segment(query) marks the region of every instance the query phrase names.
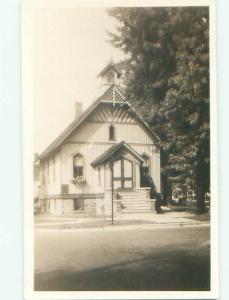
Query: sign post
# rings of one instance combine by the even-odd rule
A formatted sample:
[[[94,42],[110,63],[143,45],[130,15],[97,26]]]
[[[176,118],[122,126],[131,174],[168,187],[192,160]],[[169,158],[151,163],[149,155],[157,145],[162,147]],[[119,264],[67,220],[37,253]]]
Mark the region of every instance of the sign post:
[[[111,174],[112,188],[112,193],[111,197],[112,196],[111,200],[112,202],[111,210],[112,216],[111,214],[112,220],[112,226],[114,222],[114,210],[113,208],[114,204],[113,206],[114,199],[114,195],[113,190],[114,192],[113,177],[113,160],[111,163]]]

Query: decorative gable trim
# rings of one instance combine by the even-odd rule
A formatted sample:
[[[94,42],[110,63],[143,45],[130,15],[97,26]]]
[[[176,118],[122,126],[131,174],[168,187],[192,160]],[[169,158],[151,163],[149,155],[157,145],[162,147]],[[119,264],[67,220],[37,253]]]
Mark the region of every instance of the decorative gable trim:
[[[117,86],[113,85],[107,91],[101,98],[101,102],[118,103],[123,103],[125,100],[124,94]]]

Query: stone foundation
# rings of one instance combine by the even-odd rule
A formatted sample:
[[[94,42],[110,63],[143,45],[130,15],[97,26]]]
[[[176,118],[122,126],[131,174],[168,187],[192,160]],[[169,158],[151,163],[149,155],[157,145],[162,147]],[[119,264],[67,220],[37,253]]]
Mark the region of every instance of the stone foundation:
[[[48,212],[52,215],[61,216],[69,216],[90,217],[95,216],[97,215],[96,204],[96,200],[98,199],[83,199],[84,203],[84,210],[74,210],[74,199],[49,199],[50,203],[49,208],[47,211]]]
[[[52,215],[61,216],[90,217],[110,217],[112,213],[112,188],[106,188],[104,194],[97,194],[74,195],[73,198],[66,198],[71,195],[66,195],[65,198],[55,198],[46,200],[46,211]],[[120,213],[145,212],[150,212],[154,210],[154,201],[150,197],[150,188],[139,188],[132,190],[121,190],[123,191],[115,190],[113,192],[113,212],[115,216]],[[74,206],[74,201],[76,198],[79,201],[84,201],[84,210],[79,206],[77,210]],[[90,199],[85,198],[89,195]],[[95,197],[92,199],[92,195]]]

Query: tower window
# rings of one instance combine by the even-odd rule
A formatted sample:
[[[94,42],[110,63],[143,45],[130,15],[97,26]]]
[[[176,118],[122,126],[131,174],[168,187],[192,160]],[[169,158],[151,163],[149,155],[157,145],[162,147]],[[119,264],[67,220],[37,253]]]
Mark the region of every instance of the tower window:
[[[115,140],[115,129],[113,125],[110,125],[109,130],[109,140]]]

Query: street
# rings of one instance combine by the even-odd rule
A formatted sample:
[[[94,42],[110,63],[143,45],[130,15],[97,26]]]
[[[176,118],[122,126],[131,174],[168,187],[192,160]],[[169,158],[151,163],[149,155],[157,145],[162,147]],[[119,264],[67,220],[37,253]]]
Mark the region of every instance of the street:
[[[199,226],[155,227],[154,225],[136,230],[125,227],[121,228],[74,230],[35,230],[35,291],[107,291],[111,290],[132,291],[181,290],[185,291],[206,290],[210,290],[210,249],[207,242],[210,238],[210,226]]]

